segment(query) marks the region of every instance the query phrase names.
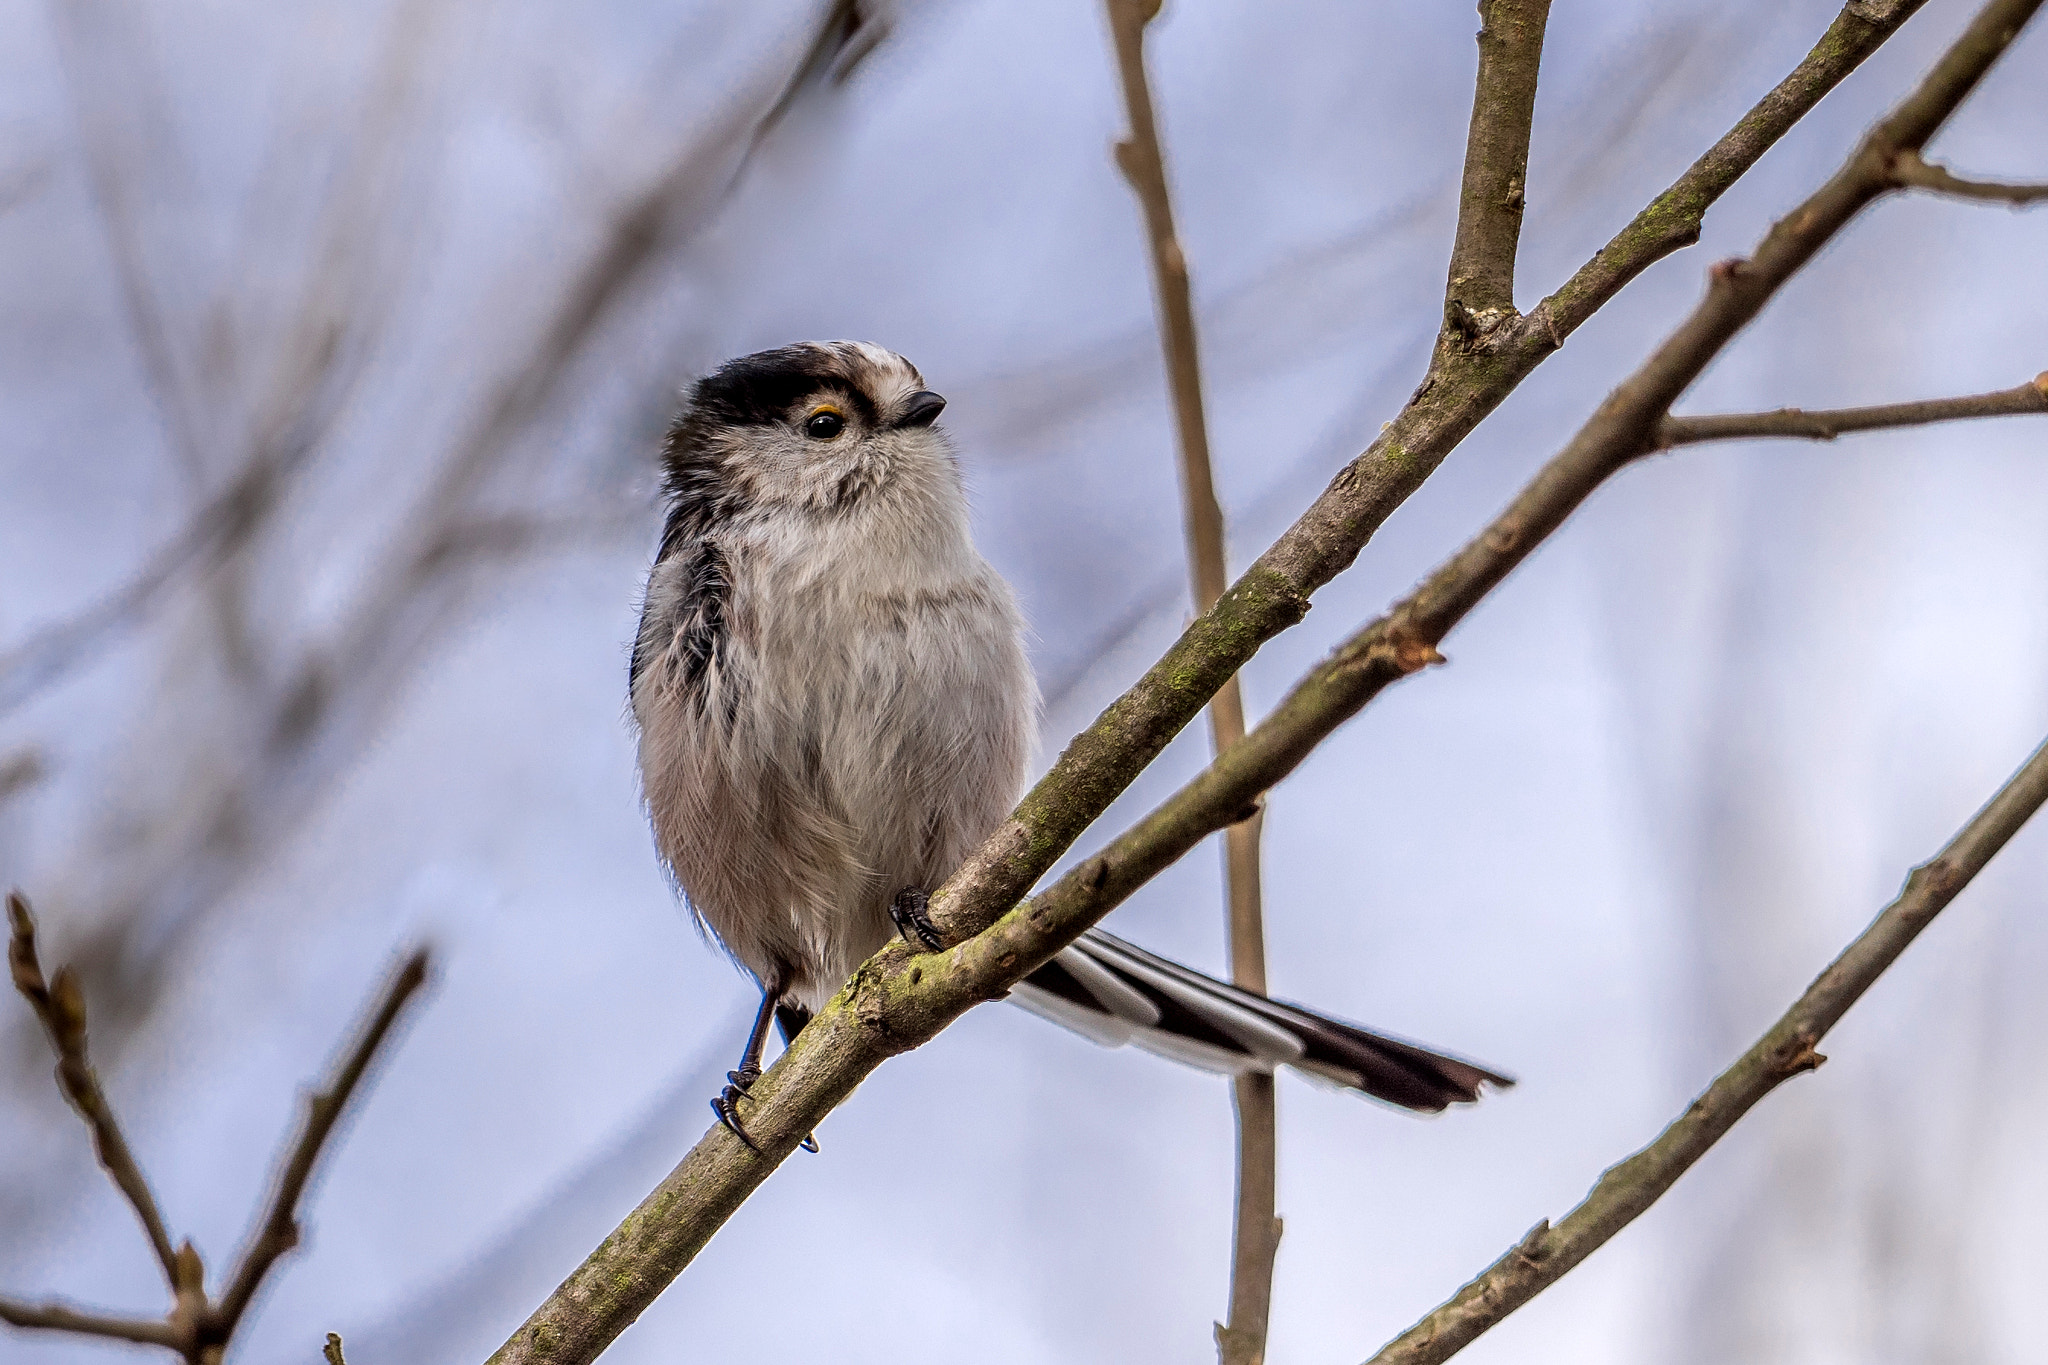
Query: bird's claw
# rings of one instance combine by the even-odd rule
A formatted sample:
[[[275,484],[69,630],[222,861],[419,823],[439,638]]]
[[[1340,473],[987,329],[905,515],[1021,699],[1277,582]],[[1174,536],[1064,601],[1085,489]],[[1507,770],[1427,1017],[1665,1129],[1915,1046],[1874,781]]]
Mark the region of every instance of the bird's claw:
[[[899,933],[905,940],[917,942],[928,952],[938,952],[945,946],[944,940],[929,914],[929,897],[921,888],[907,886],[897,894],[890,907],[890,915]]]
[[[750,1098],[749,1092],[752,1084],[759,1079],[760,1071],[752,1068],[727,1073],[728,1085],[722,1093],[710,1101],[710,1105],[721,1123],[737,1136],[748,1148],[758,1154],[761,1150],[739,1122],[738,1103],[741,1098]],[[803,1150],[815,1154],[820,1150],[814,1134],[807,1134],[800,1144]]]
[[[751,1086],[761,1075],[755,1067],[726,1073],[728,1084],[722,1093],[709,1102],[721,1123],[733,1133],[751,1150],[759,1153],[760,1149],[740,1123],[738,1112],[738,1101],[746,1097]]]

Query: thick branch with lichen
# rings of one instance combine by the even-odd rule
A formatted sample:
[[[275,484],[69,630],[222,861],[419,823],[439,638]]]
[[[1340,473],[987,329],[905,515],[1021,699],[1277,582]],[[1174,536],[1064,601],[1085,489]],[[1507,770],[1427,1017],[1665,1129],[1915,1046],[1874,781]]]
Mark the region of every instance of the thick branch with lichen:
[[[1323,738],[1395,681],[1435,661],[1445,635],[1615,472],[1656,449],[1656,434],[1668,406],[1787,279],[1865,204],[1893,187],[1885,169],[1890,150],[1905,136],[1925,139],[1939,123],[1927,111],[1939,95],[1944,115],[1970,88],[1955,76],[1957,66],[1980,75],[2011,37],[1993,42],[2014,12],[2030,13],[2042,0],[1999,0],[1943,60],[1918,92],[1867,136],[1840,172],[1772,229],[1751,259],[1714,266],[1706,298],[1491,524],[1391,610],[1347,640],[1301,682],[1245,740],[1099,854],[1034,899],[1028,909],[1054,923],[1098,917],[1299,764]]]
[[[2000,0],[1943,60],[1919,91],[1871,132],[1840,172],[1772,229],[1751,259],[1714,266],[1706,296],[1689,316],[1490,525],[1388,612],[1352,636],[1304,678],[1247,738],[1108,846],[966,946],[989,955],[992,968],[1009,956],[1035,967],[1040,942],[1096,920],[1298,766],[1323,739],[1392,683],[1441,659],[1436,648],[1456,625],[1609,477],[1656,448],[1655,435],[1669,405],[1786,280],[1863,206],[1893,187],[1885,170],[1890,150],[1904,137],[1925,138],[1939,122],[1927,112],[1939,97],[1943,115],[1968,92],[1955,68],[1981,74],[2009,39],[1992,41],[2015,11],[2029,14],[2042,0]]]

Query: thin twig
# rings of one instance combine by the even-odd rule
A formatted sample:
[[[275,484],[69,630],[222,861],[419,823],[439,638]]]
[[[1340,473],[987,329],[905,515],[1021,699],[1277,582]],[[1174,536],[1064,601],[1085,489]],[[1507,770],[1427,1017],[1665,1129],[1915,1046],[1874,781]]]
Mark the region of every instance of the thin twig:
[[[1843,434],[1880,429],[1917,426],[1956,420],[2048,412],[2048,371],[2033,380],[2010,389],[1963,397],[1843,409],[1810,411],[1792,408],[1763,412],[1665,418],[1658,426],[1655,444],[1660,449],[1701,442],[1778,437],[1830,441]]]
[[[1160,7],[1156,0],[1106,0],[1131,136],[1115,144],[1116,159],[1142,207],[1147,229],[1162,348],[1174,406],[1191,585],[1197,611],[1212,609],[1228,584],[1223,513],[1215,493],[1188,266],[1173,224],[1172,201],[1145,66],[1144,33]],[[1283,1226],[1276,1212],[1277,1117],[1275,1084],[1271,1074],[1247,1073],[1233,1080],[1233,1104],[1237,1130],[1237,1167],[1231,1287],[1227,1322],[1215,1326],[1222,1365],[1259,1365],[1264,1360],[1275,1258]],[[1267,988],[1260,869],[1261,811],[1225,831],[1225,892],[1231,978],[1235,984],[1263,994]],[[1245,715],[1239,674],[1226,679],[1209,704],[1213,751],[1220,755],[1245,737]]]
[[[101,1161],[129,1196],[159,1252],[174,1301],[165,1319],[153,1321],[87,1313],[56,1301],[34,1306],[0,1298],[0,1320],[16,1326],[112,1338],[173,1349],[194,1365],[217,1365],[266,1273],[299,1239],[297,1207],[323,1145],[402,1009],[426,978],[428,954],[417,950],[392,976],[356,1040],[321,1091],[309,1097],[306,1116],[258,1229],[219,1303],[208,1301],[202,1258],[189,1240],[172,1252],[161,1216],[87,1061],[84,1002],[71,969],[61,969],[46,986],[38,956],[32,911],[20,893],[9,893],[8,909],[11,928],[9,958],[14,983],[45,1025],[59,1058],[59,1086],[90,1125]]]
[[[1719,1076],[1656,1140],[1604,1173],[1585,1199],[1554,1226],[1541,1221],[1522,1241],[1449,1300],[1376,1354],[1369,1365],[1437,1365],[1568,1272],[1648,1208],[1743,1116],[1782,1082],[1824,1063],[1815,1046],[1916,938],[2048,799],[2048,744],[2044,744],[1934,858],[1913,870],[1901,892],[1756,1043]]]
[[[1160,322],[1160,336],[1180,441],[1184,508],[1192,578],[1198,610],[1207,610],[1222,594],[1227,584],[1222,513],[1214,489],[1187,262],[1174,226],[1170,194],[1145,70],[1143,45],[1146,26],[1159,10],[1158,0],[1105,0],[1131,134],[1115,144],[1116,161],[1141,205],[1147,229]]]
[[[2048,183],[2016,183],[1974,180],[1958,177],[1942,166],[1925,161],[1918,152],[1910,150],[1902,153],[1894,162],[1893,173],[1898,184],[1906,188],[1927,190],[1951,197],[1988,202],[2002,202],[2016,208],[2048,200]]]
[[[330,1076],[324,1088],[307,1098],[305,1115],[297,1139],[270,1198],[260,1229],[246,1248],[211,1319],[222,1340],[232,1333],[264,1278],[278,1258],[298,1244],[300,1233],[296,1210],[314,1166],[339,1117],[399,1014],[427,977],[428,953],[422,949],[415,951],[392,976],[357,1040]]]
[[[749,1127],[758,1151],[715,1128],[493,1355],[494,1365],[587,1365],[636,1319],[803,1138],[883,1060],[921,1044],[975,1003],[992,998],[1092,920],[1060,921],[1044,896],[1020,907],[1019,898],[1264,642],[1302,617],[1309,593],[1346,566],[1395,506],[1574,329],[1651,263],[1696,239],[1706,209],[1815,105],[1907,21],[1924,0],[1851,0],[1793,72],[1574,276],[1506,335],[1488,359],[1446,364],[1302,518],[1124,695],[1075,740],[1009,819],[933,899],[934,915],[951,934],[978,936],[941,954],[916,956],[891,948],[869,961],[755,1085]],[[1083,864],[1095,892],[1107,888],[1111,869],[1094,858]]]
[[[145,1232],[167,1281],[175,1293],[178,1283],[177,1259],[157,1203],[130,1149],[89,1059],[85,1004],[74,973],[64,967],[46,984],[36,949],[34,917],[26,900],[16,891],[8,895],[10,934],[9,958],[13,982],[43,1024],[58,1058],[55,1075],[62,1093],[89,1127],[98,1161],[129,1202]]]
[[[0,1298],[0,1320],[21,1328],[50,1330],[165,1347],[181,1352],[186,1339],[170,1325],[161,1320],[130,1319],[79,1310],[59,1302],[32,1305]]]
[[[1526,199],[1526,172],[1534,104],[1550,0],[1480,0],[1479,65],[1464,162],[1459,213],[1446,290],[1445,326],[1464,344],[1483,338],[1517,316],[1514,305],[1516,261]]]

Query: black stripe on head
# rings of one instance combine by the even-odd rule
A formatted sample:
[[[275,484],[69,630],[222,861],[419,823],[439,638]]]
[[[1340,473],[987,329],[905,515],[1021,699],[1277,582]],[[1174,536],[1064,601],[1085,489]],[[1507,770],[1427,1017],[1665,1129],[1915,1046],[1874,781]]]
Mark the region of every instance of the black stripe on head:
[[[877,409],[863,382],[867,362],[855,351],[829,346],[802,344],[765,351],[732,360],[698,383],[692,395],[691,409],[709,422],[724,426],[765,424],[785,420],[795,403],[825,388],[843,395],[869,425],[877,419]]]

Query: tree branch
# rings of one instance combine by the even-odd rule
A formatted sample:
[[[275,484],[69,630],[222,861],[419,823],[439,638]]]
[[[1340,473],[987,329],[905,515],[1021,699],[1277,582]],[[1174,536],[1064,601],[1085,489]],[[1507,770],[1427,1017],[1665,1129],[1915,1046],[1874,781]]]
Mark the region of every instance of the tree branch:
[[[300,1239],[295,1213],[313,1167],[338,1118],[404,1006],[426,978],[427,952],[417,950],[389,980],[368,1022],[323,1091],[309,1097],[305,1122],[284,1166],[262,1221],[218,1305],[208,1300],[202,1258],[189,1240],[173,1252],[156,1204],[90,1068],[86,1050],[85,1007],[74,975],[66,967],[46,986],[37,953],[33,913],[20,893],[9,893],[8,908],[11,930],[9,957],[13,981],[43,1022],[59,1058],[57,1075],[61,1090],[88,1121],[101,1161],[131,1200],[162,1260],[174,1303],[162,1320],[125,1319],[85,1312],[56,1301],[34,1306],[0,1298],[0,1320],[19,1327],[62,1331],[168,1347],[194,1365],[217,1365],[267,1271]]]
[[[2048,799],[2048,744],[2044,744],[1934,858],[1913,870],[1901,892],[1757,1042],[1723,1073],[1653,1142],[1603,1174],[1586,1198],[1555,1226],[1540,1221],[1521,1242],[1448,1301],[1376,1354],[1368,1365],[1433,1365],[1447,1359],[1573,1268],[1648,1208],[1750,1109],[1788,1078],[1819,1067],[1826,1060],[1814,1047],[1935,918]]]
[[[1654,444],[1660,449],[1701,442],[1772,437],[1801,438],[1828,441],[1846,433],[1932,424],[1964,419],[2048,412],[2048,371],[2033,380],[2010,389],[1963,397],[1821,411],[1788,408],[1765,412],[1664,418],[1658,427]]]
[[[98,1162],[122,1192],[139,1220],[170,1286],[175,1293],[179,1281],[177,1259],[157,1202],[131,1151],[89,1060],[84,1000],[74,973],[65,967],[46,984],[37,953],[34,920],[26,900],[18,893],[8,894],[10,930],[9,958],[13,983],[40,1019],[58,1057],[55,1075],[62,1093],[90,1129]]]
[[[1952,197],[1975,200],[2006,203],[2016,208],[2048,199],[2048,183],[2011,183],[1972,180],[1956,176],[1940,165],[1929,163],[1915,151],[1901,152],[1892,169],[1897,182],[1902,187],[1928,190]]]
[[[244,1251],[239,1263],[210,1320],[221,1341],[231,1335],[263,1280],[278,1258],[298,1245],[300,1231],[296,1212],[310,1175],[335,1124],[400,1013],[426,979],[429,954],[423,949],[415,951],[389,979],[367,1023],[322,1090],[308,1097],[300,1132],[271,1196],[260,1229]]]
[[[0,1320],[19,1328],[52,1330],[183,1350],[184,1339],[173,1327],[162,1321],[121,1318],[78,1310],[60,1302],[32,1305],[0,1298]]]
[[[874,1066],[923,1042],[972,1005],[995,997],[1091,921],[1058,917],[1061,883],[1022,907],[1017,900],[1264,642],[1302,617],[1309,593],[1347,566],[1393,508],[1583,320],[1657,259],[1696,238],[1703,212],[1774,143],[1913,14],[1923,0],[1898,0],[1886,7],[1850,0],[1800,66],[1564,286],[1489,348],[1447,355],[1441,345],[1427,381],[1385,431],[1140,681],[1077,737],[1004,825],[933,898],[934,917],[954,936],[977,935],[942,954],[919,956],[889,948],[865,965],[753,1088],[749,1124],[758,1152],[716,1127],[491,1358],[498,1365],[527,1362],[569,1365],[591,1361],[669,1284],[750,1193]],[[1112,865],[1098,857],[1083,864],[1083,886],[1093,895],[1109,889]],[[1390,657],[1421,666],[1435,651],[1396,640]],[[1213,766],[1240,763],[1259,731]],[[1644,419],[1646,438],[1661,410]]]
[[[1180,442],[1185,520],[1197,609],[1206,611],[1222,594],[1227,584],[1222,513],[1214,491],[1187,261],[1175,231],[1170,194],[1144,64],[1144,31],[1160,7],[1158,0],[1104,0],[1114,40],[1130,136],[1114,144],[1116,162],[1140,202],[1148,234],[1162,345]]]
[[[1513,318],[1516,256],[1525,207],[1526,170],[1541,56],[1550,0],[1480,0],[1479,62],[1461,186],[1459,215],[1446,288],[1446,327],[1467,342],[1481,338]]]
[[[1145,68],[1145,30],[1160,8],[1157,0],[1105,0],[1131,134],[1115,147],[1116,160],[1140,202],[1146,223],[1164,356],[1175,412],[1188,557],[1195,608],[1208,612],[1228,585],[1224,518],[1214,487],[1188,267],[1173,224],[1171,196]],[[1270,1074],[1246,1073],[1232,1081],[1238,1145],[1231,1288],[1227,1321],[1215,1327],[1221,1365],[1260,1365],[1265,1356],[1273,1272],[1282,1225],[1276,1213],[1277,1114],[1275,1085]],[[1261,994],[1267,989],[1260,869],[1262,814],[1256,813],[1225,831],[1225,884],[1232,981]],[[1221,754],[1245,737],[1245,716],[1240,675],[1232,673],[1209,703],[1213,752]]]

